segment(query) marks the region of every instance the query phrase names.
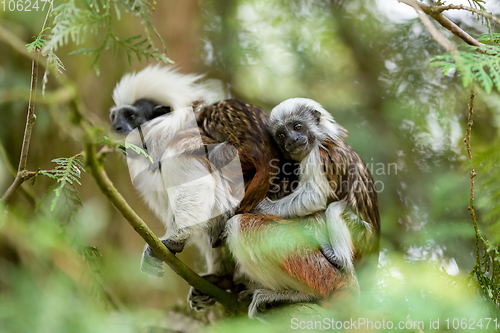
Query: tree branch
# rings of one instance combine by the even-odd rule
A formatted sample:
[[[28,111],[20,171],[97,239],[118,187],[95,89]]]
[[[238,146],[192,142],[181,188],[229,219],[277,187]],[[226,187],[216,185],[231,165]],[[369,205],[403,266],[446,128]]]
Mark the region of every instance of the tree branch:
[[[472,154],[470,142],[470,136],[473,123],[473,108],[474,104],[475,92],[471,90],[469,102],[468,107],[468,119],[466,133],[464,140],[466,147],[467,153],[471,167],[470,176],[470,204],[468,208],[470,212],[476,236],[476,265],[480,265],[480,252],[479,248],[480,236],[475,213],[474,206],[474,178],[476,175],[472,160]]]
[[[437,13],[441,13],[447,10],[465,10],[482,16],[500,25],[500,18],[497,17],[490,13],[471,7],[469,7],[461,5],[444,5],[440,6],[429,6],[429,7],[433,12]]]
[[[35,192],[27,183],[22,183],[18,190],[20,190],[27,200],[34,206],[36,206],[39,200]],[[4,147],[0,143],[0,158],[3,160],[4,164],[10,172],[15,179],[17,171],[10,161],[6,151]],[[41,206],[38,208],[46,213],[46,206]],[[50,173],[54,170],[40,170],[44,172]]]
[[[441,12],[436,10],[437,6],[432,6],[419,1],[413,0],[397,0],[414,8],[414,4],[415,4],[428,15],[434,19],[442,26],[448,30],[468,44],[480,47],[484,45],[471,36],[457,25],[445,16]],[[448,40],[450,43],[452,42]]]
[[[426,28],[430,34],[432,38],[442,46],[449,52],[453,55],[458,55],[458,51],[456,46],[448,39],[442,34],[439,31],[433,24],[426,14],[423,9],[416,0],[398,0],[398,1],[414,8],[417,13],[420,20]]]
[[[420,2],[418,4],[426,14],[430,15],[433,18],[445,28],[470,45],[478,46],[479,47],[484,46],[484,44],[478,41],[467,33],[467,32],[462,29],[449,19],[440,12],[435,11],[433,6],[428,5]]]
[[[234,313],[246,313],[247,309],[247,305],[238,301],[236,295],[230,294],[221,289],[202,278],[171,253],[160,240],[128,204],[123,197],[117,190],[98,161],[97,155],[91,134],[91,129],[87,127],[86,144],[85,150],[86,156],[86,163],[100,190],[112,203],[134,229],[146,242],[159,257],[177,274],[187,281],[190,285],[204,293],[213,297],[222,304],[225,308]]]
[[[31,136],[35,120],[36,120],[35,109],[35,103],[38,69],[38,64],[37,59],[32,59],[32,68],[31,81],[30,94],[27,117],[20,158],[18,169],[16,177],[11,185],[1,198],[4,203],[8,203],[21,184],[27,179],[31,178],[26,170],[27,161]]]

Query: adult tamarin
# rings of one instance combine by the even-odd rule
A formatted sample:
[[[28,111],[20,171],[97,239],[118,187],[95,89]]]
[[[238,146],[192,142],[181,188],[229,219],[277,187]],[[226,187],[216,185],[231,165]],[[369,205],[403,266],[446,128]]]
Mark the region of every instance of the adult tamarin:
[[[235,100],[228,100],[209,105],[202,102],[210,98],[210,91],[198,82],[201,76],[178,73],[173,67],[156,67],[146,67],[140,72],[125,75],[115,88],[113,94],[115,105],[110,111],[110,118],[115,131],[122,134],[130,134],[136,127],[140,130],[135,137],[137,145],[142,146],[155,161],[153,165],[145,168],[139,159],[131,159],[133,173],[141,176],[141,194],[147,204],[167,227],[167,233],[161,240],[172,252],[181,252],[187,240],[192,240],[206,257],[209,276],[233,275],[233,263],[226,258],[225,249],[217,246],[226,220],[236,212],[248,212],[266,196],[273,176],[270,161],[280,159],[280,153],[268,129],[268,115],[258,107]],[[239,155],[245,183],[245,193],[242,200],[234,206],[234,196],[227,195],[228,181],[209,171],[233,158],[235,149]],[[163,275],[162,262],[155,256],[150,247],[146,245],[141,264],[141,270],[157,276]],[[177,181],[180,173],[180,178],[189,179],[194,173],[209,174],[213,177],[201,177],[186,185],[169,198],[166,190],[150,191]],[[213,302],[209,299],[190,295],[191,305],[197,309]],[[195,105],[195,115],[196,129],[185,129],[192,113],[187,108]],[[171,204],[173,200],[179,208],[180,216],[174,216]],[[178,158],[162,164],[161,159],[176,154]],[[203,146],[225,142],[208,152]],[[211,219],[214,210],[225,211],[224,215]],[[192,225],[192,220],[200,220],[204,215],[208,222]],[[215,188],[216,195],[211,194]]]
[[[330,254],[340,267],[350,266],[352,257],[351,233],[357,262],[366,254],[378,254],[378,243],[380,232],[380,221],[376,190],[371,173],[356,152],[341,139],[346,136],[346,130],[335,122],[332,116],[318,103],[310,99],[300,98],[292,98],[281,103],[272,110],[270,118],[270,126],[271,132],[284,156],[300,163],[299,174],[299,183],[293,193],[275,201],[266,199],[255,209],[282,217],[304,216],[326,209],[330,241],[334,252]]]

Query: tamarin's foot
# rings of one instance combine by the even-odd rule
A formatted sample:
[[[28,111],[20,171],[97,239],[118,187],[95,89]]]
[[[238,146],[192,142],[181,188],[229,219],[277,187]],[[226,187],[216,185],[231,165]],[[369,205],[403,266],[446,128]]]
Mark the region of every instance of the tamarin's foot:
[[[215,298],[212,297],[208,295],[202,293],[196,289],[192,287],[191,286],[187,299],[189,303],[191,308],[197,311],[203,311],[207,310],[210,306],[214,305],[216,301]]]
[[[186,243],[186,241],[179,241],[181,242],[170,240],[171,239],[169,239],[162,240],[162,242],[173,254],[182,252],[184,247]]]

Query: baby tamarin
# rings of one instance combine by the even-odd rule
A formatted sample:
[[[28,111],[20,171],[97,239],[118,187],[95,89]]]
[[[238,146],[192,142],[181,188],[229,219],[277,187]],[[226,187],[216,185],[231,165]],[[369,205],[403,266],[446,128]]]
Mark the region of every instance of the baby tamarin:
[[[270,126],[271,132],[284,156],[300,163],[299,184],[292,194],[275,201],[266,199],[257,206],[256,210],[284,217],[304,216],[328,208],[326,220],[329,231],[330,243],[334,251],[327,256],[336,260],[339,267],[351,266],[353,242],[356,259],[359,260],[363,255],[377,252],[380,226],[376,189],[370,172],[357,153],[341,139],[346,136],[346,130],[335,122],[332,116],[318,103],[310,99],[300,98],[292,98],[281,103],[272,110],[270,118]]]
[[[334,298],[344,293],[357,291],[357,281],[352,262],[354,250],[358,263],[363,255],[377,253],[380,225],[376,193],[372,176],[358,155],[342,139],[346,134],[345,129],[335,123],[332,116],[318,103],[309,99],[295,98],[283,102],[273,109],[270,118],[271,132],[284,156],[300,163],[299,174],[299,183],[292,193],[277,200],[266,199],[256,207],[255,211],[261,214],[244,214],[233,217],[228,223],[227,229],[229,246],[242,272],[261,285],[254,292],[249,310],[249,316],[254,316],[263,304],[323,300]],[[326,210],[323,216],[312,213]],[[309,236],[304,237],[304,230],[310,230]],[[329,242],[325,247],[325,235]]]

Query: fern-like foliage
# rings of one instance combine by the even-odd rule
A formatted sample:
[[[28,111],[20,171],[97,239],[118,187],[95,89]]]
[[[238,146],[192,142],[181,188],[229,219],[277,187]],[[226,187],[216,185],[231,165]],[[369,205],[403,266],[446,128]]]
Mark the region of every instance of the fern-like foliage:
[[[99,63],[102,53],[112,47],[114,56],[116,56],[118,47],[122,47],[126,52],[130,64],[134,55],[139,61],[152,59],[164,62],[172,62],[165,56],[165,45],[157,30],[153,25],[150,17],[153,9],[153,3],[149,0],[68,0],[53,9],[54,13],[54,26],[50,37],[42,51],[52,55],[59,47],[74,42],[77,46],[81,45],[91,36],[103,36],[98,46],[94,48],[79,48],[71,54],[82,54],[93,56],[92,66],[98,76],[100,72]],[[145,31],[145,37],[137,36],[122,38],[115,34],[113,30],[113,22],[114,18],[121,19],[122,11],[129,15],[139,17]],[[161,45],[161,50],[155,47],[153,36],[157,37]]]
[[[458,57],[455,57],[449,53],[437,56],[431,59],[432,65],[440,67],[445,75],[454,69],[458,71],[461,77],[463,85],[466,87],[475,81],[489,94],[495,88],[500,91],[500,46],[487,45],[479,47],[468,45],[462,45],[458,52]]]
[[[478,150],[474,155],[473,161],[477,175],[475,184],[477,188],[474,205],[480,209],[480,213],[475,217],[479,217],[483,225],[490,225],[486,232],[482,231],[479,225],[475,225],[476,252],[476,263],[470,274],[470,278],[475,277],[483,293],[484,297],[489,299],[496,305],[497,309],[500,308],[500,200],[500,188],[498,185],[498,180],[500,176],[500,152],[498,148],[500,144],[500,137],[496,137],[498,138],[484,148]],[[491,101],[496,101],[496,97],[491,97]]]
[[[485,6],[484,8],[485,2],[484,0],[468,0],[470,7],[475,8],[481,10],[486,10]]]
[[[87,246],[81,245],[78,249],[83,261],[85,262],[88,268],[91,273],[91,281],[89,281],[91,285],[91,295],[95,297],[101,301],[108,309],[112,306],[116,306],[114,303],[112,298],[106,290],[101,278],[101,270],[100,268],[101,262],[100,262],[102,255],[98,248],[91,246]]]
[[[132,151],[139,155],[144,155],[151,163],[155,163],[152,157],[143,149],[142,148],[130,143],[118,143],[113,141],[108,137],[104,136],[97,144],[103,144],[117,148],[123,153],[127,155],[129,154],[128,150]]]
[[[484,0],[468,0],[470,7],[487,13],[487,9],[485,8],[485,4],[486,4]],[[483,16],[476,13],[472,13],[472,15],[476,15],[478,21],[481,21],[482,24],[486,24],[488,28],[488,31],[490,35],[492,34],[491,23],[489,19]]]
[[[476,235],[476,242],[478,257],[475,265],[470,274],[470,278],[475,277],[482,291],[485,298],[489,299],[498,307],[500,307],[500,249],[492,244],[480,231]]]
[[[482,34],[478,39],[479,42],[487,44],[500,44],[500,33],[493,33],[489,34],[489,33],[487,34]]]
[[[482,196],[480,198],[480,207],[486,212],[483,217],[486,223],[489,224],[490,228],[491,241],[498,246],[500,243],[500,186],[498,186],[498,181],[500,178],[500,152],[498,148],[500,144],[500,138],[497,138],[493,143],[476,155],[476,164],[479,165],[478,170],[479,184]]]
[[[83,164],[83,159],[81,154],[76,155],[68,158],[58,158],[51,161],[57,164],[54,173],[39,172],[41,173],[38,173],[57,180],[57,183],[54,190],[54,197],[51,206],[51,211],[54,210],[62,194],[63,194],[68,204],[74,207],[82,207],[82,201],[76,189],[76,184],[81,185],[79,180],[81,177],[81,173],[85,171]]]
[[[44,47],[46,40],[44,39],[45,35],[44,32],[52,28],[49,27],[44,29],[38,34],[40,35],[32,37],[35,39],[34,41],[28,44],[26,44],[26,46],[29,52],[32,52],[36,50],[40,50]]]

